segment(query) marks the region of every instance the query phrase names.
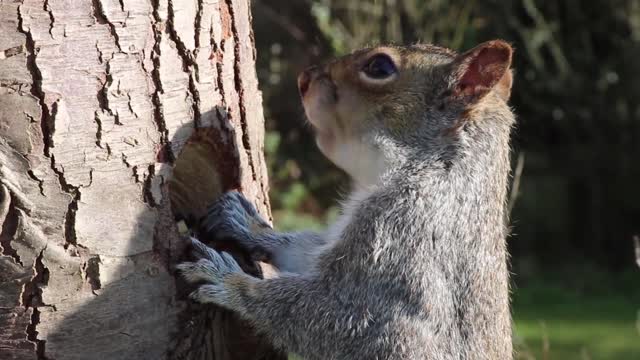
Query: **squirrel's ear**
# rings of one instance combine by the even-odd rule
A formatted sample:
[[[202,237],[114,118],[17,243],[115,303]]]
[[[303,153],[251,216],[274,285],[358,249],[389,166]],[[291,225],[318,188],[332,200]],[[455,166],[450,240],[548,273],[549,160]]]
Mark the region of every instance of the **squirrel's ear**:
[[[501,40],[494,40],[483,43],[468,51],[460,55],[453,61],[452,66],[451,94],[453,98],[459,99],[468,104],[477,102],[494,88],[498,95],[506,101],[509,97],[512,83],[512,74],[510,68],[513,50],[509,44]]]

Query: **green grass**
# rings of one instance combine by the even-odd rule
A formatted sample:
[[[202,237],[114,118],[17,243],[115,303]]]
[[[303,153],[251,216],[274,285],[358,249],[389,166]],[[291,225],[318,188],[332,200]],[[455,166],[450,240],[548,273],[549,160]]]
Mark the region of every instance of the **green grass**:
[[[640,287],[636,272],[634,285],[630,282],[628,287],[621,287],[612,285],[615,281],[597,284],[602,288],[579,291],[566,286],[553,285],[538,283],[514,290],[513,305],[516,338],[525,345],[520,347],[523,353],[522,359],[551,360],[559,359],[566,360],[578,359],[583,360],[629,360],[640,359],[640,331],[637,324],[640,308],[640,297],[637,292]]]

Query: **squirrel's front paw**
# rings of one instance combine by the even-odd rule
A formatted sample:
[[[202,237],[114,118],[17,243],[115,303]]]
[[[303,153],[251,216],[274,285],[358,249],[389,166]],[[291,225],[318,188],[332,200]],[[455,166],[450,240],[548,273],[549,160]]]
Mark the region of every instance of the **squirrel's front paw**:
[[[255,242],[254,235],[265,229],[271,229],[270,225],[259,215],[253,204],[237,191],[231,191],[224,194],[213,204],[209,208],[207,215],[203,222],[203,226],[209,235],[219,239],[228,238],[238,241],[240,245],[249,248],[255,246]]]
[[[177,265],[177,269],[181,272],[183,277],[189,282],[206,282],[189,295],[194,300],[201,303],[213,303],[230,309],[234,308],[233,297],[229,288],[226,280],[235,275],[244,275],[243,271],[233,257],[229,254],[225,252],[219,253],[203,244],[194,238],[191,238],[194,255],[202,258],[196,262],[187,262]]]

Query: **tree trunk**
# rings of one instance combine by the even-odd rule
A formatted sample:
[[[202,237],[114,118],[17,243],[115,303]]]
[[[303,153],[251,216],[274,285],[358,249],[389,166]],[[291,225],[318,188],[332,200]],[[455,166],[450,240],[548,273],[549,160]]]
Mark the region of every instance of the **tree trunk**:
[[[20,1],[0,0],[0,359],[159,359],[166,358],[231,359],[278,358],[283,357],[252,336],[228,313],[209,308],[191,310],[183,297],[177,296],[171,264],[182,256],[183,240],[176,227],[167,188],[184,145],[197,129],[210,128],[204,133],[216,146],[210,160],[221,174],[217,193],[232,188],[241,189],[269,219],[268,185],[263,154],[263,119],[255,69],[255,57],[248,0],[28,0]]]

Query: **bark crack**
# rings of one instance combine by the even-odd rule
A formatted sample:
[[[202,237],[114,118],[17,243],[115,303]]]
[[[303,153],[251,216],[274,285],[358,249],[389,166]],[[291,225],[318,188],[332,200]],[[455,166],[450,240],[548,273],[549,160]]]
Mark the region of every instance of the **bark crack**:
[[[98,54],[98,59],[100,63],[103,63],[104,61],[103,57],[103,53],[99,46],[99,43],[96,41],[95,47]]]
[[[122,153],[122,157],[121,158],[124,165],[132,170],[132,176],[136,184],[137,183],[142,183],[142,193],[143,201],[151,207],[155,207],[159,205],[154,199],[152,191],[152,182],[155,175],[155,165],[153,164],[148,165],[146,176],[143,172],[141,181],[141,175],[139,165],[135,165],[133,166],[128,162],[126,154]]]
[[[54,172],[58,178],[59,183],[63,191],[71,194],[75,191],[76,187],[70,184],[68,184],[64,176],[63,170],[59,170],[56,166],[55,160],[55,156],[53,154],[50,156],[51,162],[51,167]]]
[[[32,312],[30,322],[25,330],[26,335],[28,340],[34,343],[36,347],[37,360],[46,360],[45,349],[46,341],[38,338],[37,326],[40,322],[40,312],[39,307],[51,307],[54,311],[58,310],[54,306],[45,304],[42,298],[42,287],[47,286],[49,279],[49,271],[42,261],[44,253],[47,247],[45,246],[36,258],[33,265],[34,275],[29,282],[23,286],[22,299],[22,304],[26,309],[31,308]]]
[[[152,102],[154,106],[154,120],[158,131],[160,135],[160,151],[157,153],[162,155],[164,161],[173,162],[175,157],[172,150],[165,119],[164,118],[163,107],[160,95],[164,93],[160,73],[160,61],[162,34],[164,27],[162,21],[158,12],[159,6],[158,0],[152,0],[153,10],[153,21],[152,25],[154,36],[154,44],[151,55],[153,68],[150,74],[155,88],[152,97]]]
[[[224,54],[222,50],[224,43],[224,39],[221,39],[219,44],[216,43],[214,33],[214,29],[215,28],[211,27],[210,32],[210,44],[212,51],[210,59],[215,59],[216,65],[216,75],[217,89],[221,97],[222,106],[226,109],[227,105],[223,84],[223,58]],[[218,119],[222,122],[223,118],[222,120],[218,110]]]
[[[50,154],[50,148],[53,147],[53,138],[55,113],[51,112],[45,102],[45,95],[42,86],[42,74],[36,63],[36,59],[39,49],[37,48],[30,28],[25,28],[24,19],[22,12],[23,5],[18,6],[18,31],[24,34],[26,38],[27,60],[27,68],[32,76],[33,84],[31,87],[31,94],[37,98],[42,111],[41,118],[41,128],[44,146],[43,152],[47,158]]]
[[[219,9],[222,31],[222,35],[220,40],[220,44],[215,43],[214,29],[211,27],[211,44],[214,50],[213,54],[216,60],[217,80],[219,90],[225,110],[227,109],[227,100],[225,95],[223,75],[224,71],[224,60],[225,54],[224,50],[226,39],[232,36],[230,23],[231,21],[231,16],[229,6],[225,1],[219,1]],[[226,120],[221,118],[220,120]]]
[[[35,174],[33,170],[29,170],[28,172],[28,176],[33,180],[37,182],[38,182],[39,189],[40,193],[42,196],[46,196],[44,190],[44,180],[38,178]]]
[[[0,255],[9,256],[18,264],[24,266],[16,250],[12,247],[11,243],[14,239],[17,232],[19,221],[18,213],[15,207],[15,204],[10,192],[4,185],[0,184]]]
[[[49,29],[49,33],[52,39],[54,38],[53,31],[55,20],[53,13],[50,6],[49,5],[49,0],[44,0],[43,9],[44,10],[48,13],[50,21]]]
[[[128,161],[128,159],[125,153],[121,153],[121,159],[123,163],[127,168],[131,168],[131,164]]]
[[[173,0],[168,0],[168,24],[167,28],[169,35],[171,39],[175,43],[181,57],[183,61],[183,70],[188,71],[189,66],[197,65],[194,58],[193,54],[186,47],[184,43],[180,37],[177,33],[175,25],[175,17],[174,4]]]
[[[127,92],[126,95],[128,100],[127,103],[129,111],[133,114],[136,119],[140,118],[139,117],[139,116],[135,111],[133,108],[132,104],[132,100],[130,92]]]
[[[203,1],[197,1],[197,9],[194,24],[195,35],[194,41],[195,39],[195,51],[198,52],[200,47],[200,41],[201,23],[203,11]]]
[[[236,15],[232,4],[232,0],[224,0],[229,11],[231,22],[231,30],[234,41],[234,81],[239,100],[240,119],[240,123],[242,131],[242,144],[247,155],[250,168],[251,168],[252,178],[255,182],[257,179],[257,175],[256,171],[250,143],[249,132],[246,115],[246,110],[243,85],[240,71],[241,67],[241,61],[240,52],[241,40],[239,37],[236,21]]]
[[[1,52],[0,53],[0,59],[4,59],[20,54],[24,51],[24,45],[20,45],[6,49]],[[17,83],[14,85],[18,85]]]
[[[152,183],[155,176],[155,165],[152,164],[148,166],[147,175],[144,180],[143,187],[143,201],[152,207],[157,207],[158,205],[154,198],[152,191]]]
[[[87,261],[83,263],[81,270],[84,278],[87,283],[91,286],[92,292],[95,295],[99,295],[95,292],[101,289],[100,272],[100,268],[101,260],[99,255],[95,255],[90,257]]]
[[[119,51],[122,52],[122,48],[121,48],[119,36],[116,30],[114,23],[109,20],[100,0],[92,0],[92,6],[94,10],[93,15],[97,23],[102,24],[107,24],[110,33],[114,39],[115,44]]]
[[[51,168],[57,176],[61,189],[72,196],[72,198],[68,205],[64,223],[64,234],[65,242],[63,246],[66,250],[71,244],[75,247],[84,247],[77,243],[77,237],[75,229],[76,217],[76,213],[78,209],[78,203],[81,198],[81,194],[80,190],[83,186],[81,185],[76,187],[67,182],[64,176],[64,169],[60,170],[56,167],[55,156],[51,153]],[[93,169],[89,169],[89,183],[86,187],[91,186],[93,179]]]
[[[111,69],[110,60],[105,61],[105,80],[101,82],[102,87],[98,90],[97,97],[98,103],[100,108],[114,119],[114,125],[122,125],[118,111],[114,112],[110,107],[108,96],[108,90],[113,83],[113,77],[110,71]]]
[[[107,143],[105,143],[105,147],[107,151],[107,159],[106,159],[107,161],[111,159],[112,153],[112,151],[110,145]]]
[[[133,173],[132,175],[134,179],[135,183],[140,183],[140,175],[138,170],[138,166],[136,165],[131,168]]]
[[[37,338],[39,333],[36,328],[40,321],[40,312],[37,307],[33,307],[30,322],[26,328],[27,340],[28,340],[36,344],[36,355],[38,360],[44,360],[48,359],[45,354],[45,349],[46,341]]]
[[[78,208],[78,202],[80,201],[81,195],[79,188],[75,188],[75,193],[73,199],[69,202],[66,214],[65,213],[64,229],[64,233],[65,241],[64,248],[67,249],[71,245],[78,248],[79,244],[77,242],[77,235],[75,227],[76,223],[76,215]]]
[[[193,107],[194,121],[195,128],[201,124],[200,101],[200,95],[195,84],[197,75],[199,71],[198,65],[191,51],[187,49],[184,43],[180,38],[177,33],[175,25],[175,16],[173,2],[172,0],[168,0],[168,25],[166,29],[169,35],[169,37],[176,45],[177,51],[182,60],[183,70],[189,74],[189,86],[188,90],[193,100],[192,109]]]
[[[98,111],[94,111],[94,120],[96,123],[97,128],[96,131],[96,144],[99,148],[103,148],[102,143],[102,121],[100,118]]]

